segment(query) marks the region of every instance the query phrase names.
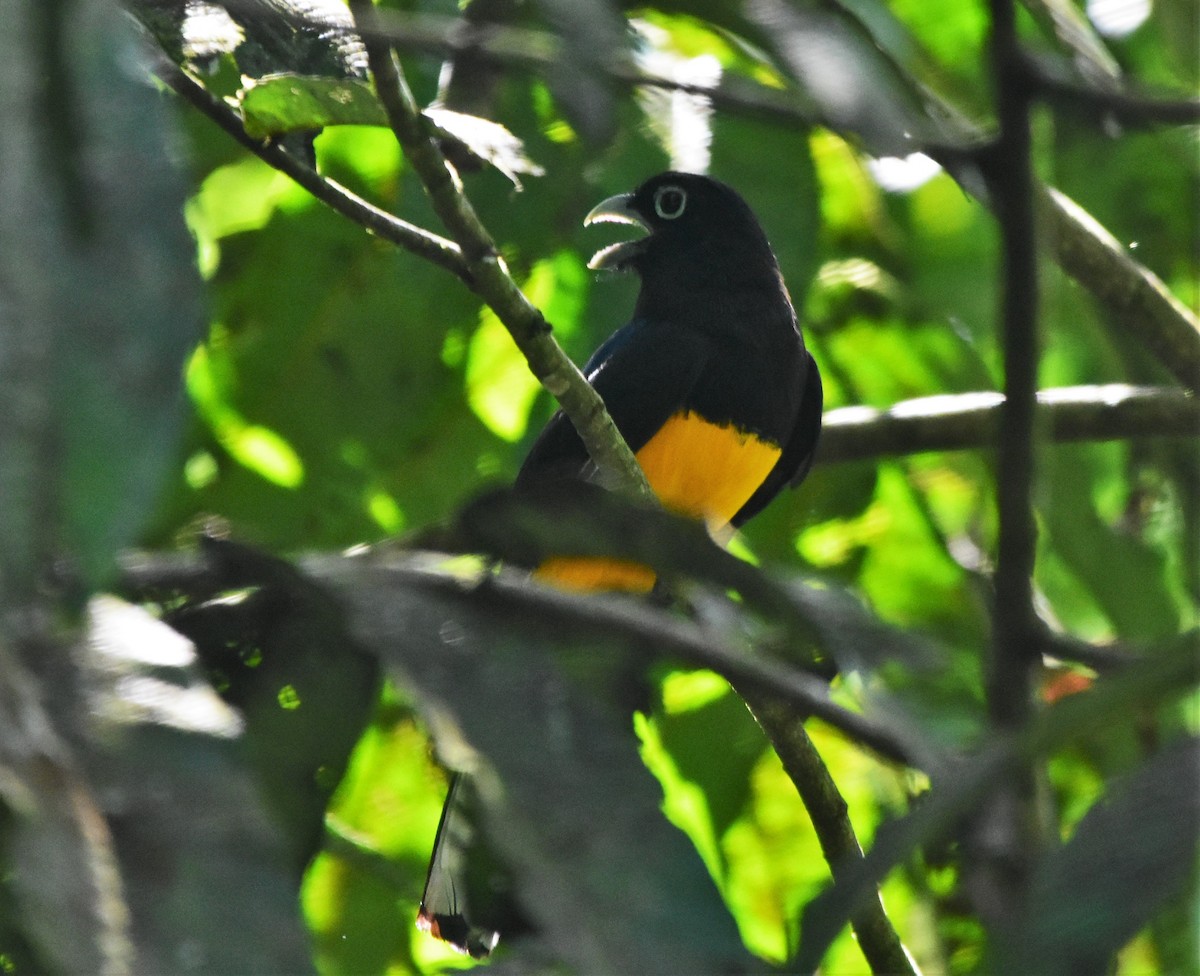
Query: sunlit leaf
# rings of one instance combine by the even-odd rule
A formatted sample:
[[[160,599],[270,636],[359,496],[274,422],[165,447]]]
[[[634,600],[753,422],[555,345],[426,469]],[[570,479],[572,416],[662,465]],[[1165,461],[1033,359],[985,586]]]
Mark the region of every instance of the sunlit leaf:
[[[211,425],[215,436],[225,450],[242,465],[280,487],[296,488],[304,481],[304,465],[289,443],[274,431],[261,425],[249,424],[226,399],[210,366],[210,357],[206,347],[200,346],[194,354],[187,370],[188,389],[199,411]]]
[[[261,139],[290,132],[320,129],[332,125],[387,125],[386,114],[369,84],[355,79],[315,77],[288,74],[266,76],[252,81],[241,92],[239,100],[247,133]]]
[[[481,324],[472,337],[467,348],[465,380],[469,402],[473,410],[494,433],[509,441],[519,440],[525,433],[529,411],[541,387],[508,332],[490,309],[485,309],[481,314]],[[587,272],[576,254],[562,252],[554,258],[537,263],[523,287],[526,295],[564,335],[569,335],[574,326],[587,290]]]

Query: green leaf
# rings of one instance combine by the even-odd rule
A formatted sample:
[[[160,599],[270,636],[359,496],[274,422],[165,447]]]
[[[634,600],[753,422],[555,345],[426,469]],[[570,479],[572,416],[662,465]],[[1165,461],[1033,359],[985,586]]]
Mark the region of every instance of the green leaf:
[[[387,116],[368,82],[347,78],[316,77],[293,74],[275,74],[252,80],[239,93],[239,103],[248,135],[261,139],[297,131],[317,130],[333,125],[388,125]]]
[[[505,328],[489,308],[481,312],[481,323],[468,344],[465,378],[468,400],[473,411],[494,433],[508,441],[517,441],[525,434],[530,409],[541,386]],[[563,250],[552,259],[538,262],[523,286],[523,291],[532,303],[541,309],[547,320],[561,327],[562,334],[570,334],[588,289],[587,271],[577,255]]]
[[[1098,510],[1096,495],[1109,485],[1124,485],[1124,450],[1116,445],[1060,445],[1045,457],[1046,485],[1041,506],[1048,538],[1053,550],[1106,615],[1113,631],[1129,638],[1154,639],[1176,634],[1185,624],[1190,612],[1178,591],[1168,550],[1104,520]],[[1124,572],[1114,575],[1111,567],[1120,565]]]
[[[290,444],[276,432],[262,425],[248,423],[229,403],[212,361],[213,353],[211,346],[202,345],[197,348],[187,368],[187,388],[200,414],[211,426],[214,434],[225,450],[240,463],[273,484],[287,488],[298,488],[304,480],[304,465]],[[215,353],[220,356],[223,351],[218,348]]]
[[[293,132],[308,132],[338,125],[388,126],[387,116],[373,89],[367,82],[352,78],[317,77],[292,74],[278,74],[252,80],[239,92],[238,100],[247,133],[260,140]],[[521,186],[519,174],[540,175],[545,171],[526,156],[522,142],[503,126],[493,121],[435,106],[422,112],[442,144],[444,151],[461,165],[484,162],[500,170],[519,190]]]

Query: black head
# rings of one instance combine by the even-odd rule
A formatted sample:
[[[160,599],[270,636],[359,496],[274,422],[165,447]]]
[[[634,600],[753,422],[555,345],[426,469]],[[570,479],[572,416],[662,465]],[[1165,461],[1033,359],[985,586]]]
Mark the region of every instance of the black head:
[[[649,235],[641,239],[612,245],[596,254],[589,265],[594,268],[633,269],[646,278],[681,264],[690,265],[700,280],[716,274],[723,278],[775,274],[777,266],[771,248],[753,212],[741,197],[726,184],[705,176],[667,171],[651,178],[631,193],[606,199],[588,214],[584,225],[607,221],[630,223],[642,227]]]
[[[732,188],[714,179],[696,174],[668,172],[652,177],[633,192],[606,199],[589,213],[584,224],[608,221],[634,224],[647,231],[646,237],[609,246],[596,254],[588,265],[595,269],[634,270],[642,277],[643,286],[638,305],[641,312],[659,312],[685,305],[711,307],[748,293],[778,302],[781,295],[789,315],[791,311],[775,258],[763,230],[748,205]]]

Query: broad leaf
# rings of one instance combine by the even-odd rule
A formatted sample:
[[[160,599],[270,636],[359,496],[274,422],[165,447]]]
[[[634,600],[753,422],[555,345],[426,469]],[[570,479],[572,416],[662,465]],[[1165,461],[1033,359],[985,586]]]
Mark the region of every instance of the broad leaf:
[[[347,607],[353,633],[382,659],[392,677],[412,692],[446,762],[469,771],[477,786],[487,834],[515,876],[515,890],[524,912],[538,930],[538,944],[568,964],[585,971],[724,972],[750,962],[713,883],[686,838],[662,818],[658,787],[640,761],[630,725],[631,702],[623,689],[636,671],[627,646],[592,635],[563,638],[552,622],[533,619],[488,596],[487,585],[460,588],[444,577],[422,577],[374,557],[324,571]]]

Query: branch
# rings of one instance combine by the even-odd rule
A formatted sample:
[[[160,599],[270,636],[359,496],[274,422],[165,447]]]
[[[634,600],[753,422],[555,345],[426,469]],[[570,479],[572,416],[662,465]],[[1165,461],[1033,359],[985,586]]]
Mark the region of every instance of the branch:
[[[817,717],[886,760],[917,768],[910,746],[888,728],[832,702],[826,681],[764,656],[754,656],[724,643],[696,624],[671,615],[641,599],[615,594],[577,594],[538,584],[521,571],[506,570],[478,579],[430,568],[431,556],[442,559],[444,554],[405,550],[399,555],[376,549],[368,558],[318,554],[300,561],[297,568],[313,583],[332,591],[365,585],[367,579],[454,597],[475,598],[481,588],[514,612],[514,617],[561,623],[564,628],[586,629],[637,642],[659,657],[715,671],[733,683],[785,703],[791,710]],[[138,600],[170,601],[189,593],[210,594],[219,581],[204,557],[137,553],[123,557],[120,590]],[[249,585],[249,580],[237,579],[237,586]]]
[[[655,499],[634,456],[615,427],[600,398],[551,335],[551,327],[515,284],[496,248],[434,140],[428,134],[419,109],[388,44],[381,42],[375,32],[376,15],[372,0],[351,0],[351,11],[363,36],[376,89],[398,142],[423,185],[437,215],[461,248],[471,276],[471,288],[496,314],[512,336],[538,381],[554,396],[578,432],[595,464],[608,476],[608,486],[636,499]]]
[[[421,555],[414,552],[411,564],[375,560],[362,566],[362,573],[386,575],[400,584],[445,594],[463,595],[480,585],[516,612],[543,621],[560,621],[564,628],[600,630],[607,635],[633,640],[658,658],[716,672],[738,687],[754,691],[786,706],[791,712],[814,716],[889,761],[914,768],[916,760],[906,743],[875,721],[832,702],[826,681],[763,656],[752,655],[727,645],[693,623],[676,618],[636,598],[607,594],[578,594],[535,583],[522,573],[501,571],[481,582],[464,580],[461,576],[417,566]],[[303,562],[300,568],[320,584],[334,577],[324,556]],[[339,559],[342,569],[336,578],[339,586],[347,585],[346,567],[354,563]]]
[[[1096,644],[1068,635],[1046,629],[1040,640],[1042,653],[1054,658],[1082,665],[1100,674],[1115,672],[1145,662],[1150,655],[1147,651],[1133,648],[1125,644]]]
[[[817,463],[834,463],[934,451],[991,448],[995,443],[1004,394],[987,391],[975,393],[933,396],[904,401],[886,409],[858,406],[834,409],[825,414]],[[1200,433],[1200,399],[1172,387],[1137,387],[1119,384],[1048,389],[1038,392],[1038,429],[1052,442],[1095,441],[1158,436],[1193,437]]]
[[[796,787],[812,822],[824,856],[835,879],[863,860],[863,852],[849,819],[847,805],[828,769],[804,727],[805,716],[797,713],[786,704],[757,692],[741,693],[779,756],[786,772]],[[861,949],[873,972],[880,974],[917,974],[916,970],[886,912],[876,888],[875,895],[851,918],[851,925]]]
[[[1189,390],[1200,394],[1200,318],[1180,301],[1155,274],[1131,258],[1127,250],[1098,222],[1069,198],[1054,188],[1041,187],[1038,194],[1039,214],[1046,223],[1050,243],[1062,268],[1094,294],[1098,301],[1110,312],[1109,319],[1136,330],[1136,335],[1165,367]]]
[[[1026,51],[1023,56],[1028,77],[1044,100],[1053,103],[1082,108],[1112,116],[1117,121],[1128,128],[1162,124],[1171,125],[1200,125],[1200,100],[1181,98],[1159,98],[1128,90],[1114,82],[1104,87],[1084,84],[1064,75],[1055,61]]]
[[[1005,394],[1000,410],[997,450],[997,502],[998,532],[991,643],[985,683],[989,718],[996,734],[1011,734],[1025,727],[1033,713],[1034,668],[1038,657],[1034,639],[1038,634],[1032,582],[1037,540],[1033,504],[1036,397],[1039,357],[1037,244],[1035,230],[1031,121],[1032,92],[1025,76],[1018,36],[1014,0],[991,0],[991,54],[999,132],[988,180],[1001,236],[1002,272],[1001,325]],[[1038,836],[1033,807],[1033,779],[1029,769],[1018,768],[997,781],[996,793],[975,824],[968,884],[981,917],[996,933],[1017,915],[1028,887]]]
[[[274,143],[258,141],[247,134],[239,116],[165,56],[159,56],[153,63],[154,74],[169,88],[204,114],[249,151],[272,167],[284,173],[326,205],[371,232],[449,271],[470,286],[471,276],[458,245],[381,210],[335,182],[324,177]]]

